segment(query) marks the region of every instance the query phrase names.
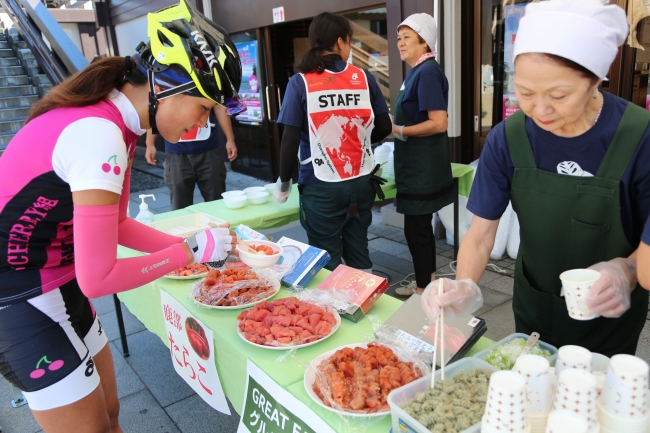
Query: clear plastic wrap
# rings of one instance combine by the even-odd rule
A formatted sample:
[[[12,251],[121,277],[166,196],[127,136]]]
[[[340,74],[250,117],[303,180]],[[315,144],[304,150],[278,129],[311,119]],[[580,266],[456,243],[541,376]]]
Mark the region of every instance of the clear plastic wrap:
[[[341,319],[337,311],[325,302],[320,302],[312,296],[310,296],[311,292],[302,292],[293,297],[282,298],[271,301],[262,302],[251,309],[242,312],[238,317],[237,331],[241,338],[250,343],[272,350],[293,350],[315,344],[330,336],[340,327]],[[277,361],[281,362],[285,360],[286,355]]]
[[[198,281],[193,287],[190,294],[190,298],[199,305],[210,308],[244,308],[266,300],[275,295],[280,290],[280,280],[277,273],[269,269],[243,270],[226,269],[210,271],[206,277]]]
[[[321,406],[339,415],[346,426],[356,428],[368,427],[391,413],[386,400],[390,391],[429,374],[430,369],[417,354],[411,351],[398,340],[383,337],[378,340],[348,345],[325,353],[311,361],[305,373],[305,389],[312,399]]]

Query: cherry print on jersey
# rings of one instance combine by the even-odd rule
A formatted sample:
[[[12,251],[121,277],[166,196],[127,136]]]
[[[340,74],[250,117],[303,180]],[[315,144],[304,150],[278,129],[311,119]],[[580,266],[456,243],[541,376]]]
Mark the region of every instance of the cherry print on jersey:
[[[46,370],[40,367],[41,363],[44,362],[49,365],[46,367],[51,371],[55,371],[59,369],[64,365],[64,361],[62,360],[48,361],[47,356],[43,356],[36,365],[36,369],[29,374],[32,379],[38,379],[45,375]]]
[[[107,161],[106,163],[103,163],[101,167],[104,172],[108,173],[112,170],[115,175],[119,175],[121,172],[121,168],[117,165],[116,156],[118,155],[112,155]],[[114,167],[110,164],[111,160],[113,160],[115,165]]]

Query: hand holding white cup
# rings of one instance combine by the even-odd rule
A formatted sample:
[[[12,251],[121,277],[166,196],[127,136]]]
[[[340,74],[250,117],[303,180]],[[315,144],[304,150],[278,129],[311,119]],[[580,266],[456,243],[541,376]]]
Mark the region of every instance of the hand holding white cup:
[[[591,286],[600,279],[601,275],[598,271],[587,269],[574,269],[563,272],[560,276],[562,283],[562,287],[561,296],[565,297],[568,313],[570,317],[576,320],[590,320],[600,316],[599,314],[592,312],[587,303]]]

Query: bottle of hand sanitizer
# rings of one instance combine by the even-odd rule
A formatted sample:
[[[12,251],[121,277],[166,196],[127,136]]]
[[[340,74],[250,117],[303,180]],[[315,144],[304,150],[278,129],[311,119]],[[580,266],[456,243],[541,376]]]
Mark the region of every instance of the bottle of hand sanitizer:
[[[154,215],[149,209],[148,204],[146,204],[145,199],[147,197],[152,197],[156,201],[154,194],[140,194],[139,197],[143,202],[138,206],[140,210],[138,214],[135,218],[135,220],[146,224],[151,224],[154,220]]]

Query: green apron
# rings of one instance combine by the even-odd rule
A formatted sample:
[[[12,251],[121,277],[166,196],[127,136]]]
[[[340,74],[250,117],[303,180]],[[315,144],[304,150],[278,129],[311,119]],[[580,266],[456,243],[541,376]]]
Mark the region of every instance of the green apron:
[[[451,167],[447,132],[425,137],[408,137],[407,141],[395,139],[394,160],[396,191],[396,211],[406,215],[425,215],[432,214],[447,205],[453,202],[455,193]],[[401,105],[406,89],[410,86],[415,76],[419,73],[419,68],[410,77],[398,94],[395,106],[395,124],[399,125],[410,126],[414,125],[403,110]],[[431,59],[422,63],[432,63],[440,67],[436,60]]]
[[[565,299],[560,297],[561,283],[558,275],[569,269],[586,268],[596,263],[630,255],[637,248],[629,243],[624,233],[621,218],[620,190],[621,180],[650,119],[650,114],[633,104],[628,104],[609,149],[595,177],[577,177],[544,171],[537,168],[531,145],[526,132],[524,112],[520,111],[508,118],[505,125],[507,142],[514,166],[511,194],[512,203],[520,222],[520,244],[515,271],[513,305],[517,332],[529,334],[539,332],[542,340],[558,347],[569,344],[575,344],[608,356],[620,353],[634,354],[648,312],[648,292],[638,285],[632,292],[630,309],[618,318],[598,318],[587,321],[573,320],[568,314]]]

